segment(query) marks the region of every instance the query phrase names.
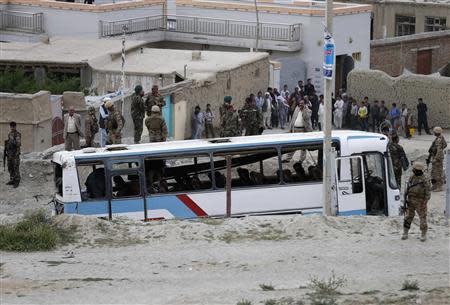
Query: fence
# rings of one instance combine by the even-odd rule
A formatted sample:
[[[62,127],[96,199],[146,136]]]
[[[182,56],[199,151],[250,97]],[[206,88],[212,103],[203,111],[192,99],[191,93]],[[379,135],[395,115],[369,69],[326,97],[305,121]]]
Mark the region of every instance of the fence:
[[[12,11],[0,10],[0,29],[5,30],[11,29],[12,30],[38,34],[43,32],[43,13],[31,13]]]
[[[237,38],[255,38],[257,34],[257,23],[244,21],[224,19],[186,16],[152,16],[141,18],[113,21],[100,21],[100,36],[104,37],[120,35],[125,25],[126,27],[126,33],[129,34],[147,31],[161,30],[193,34],[201,34],[213,36],[217,36]],[[301,24],[289,24],[259,23],[259,38],[262,40],[287,41],[300,41],[300,36]]]

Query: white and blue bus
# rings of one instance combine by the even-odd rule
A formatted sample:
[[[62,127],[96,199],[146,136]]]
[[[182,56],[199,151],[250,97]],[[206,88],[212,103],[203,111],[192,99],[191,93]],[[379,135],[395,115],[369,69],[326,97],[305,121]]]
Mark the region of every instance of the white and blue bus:
[[[322,158],[323,132],[276,134],[225,139],[175,141],[171,142],[130,145],[114,145],[103,148],[89,148],[77,151],[55,153],[53,157],[56,191],[55,200],[57,213],[69,213],[109,218],[121,215],[141,220],[206,217],[222,217],[226,215],[226,157],[231,156],[231,212],[232,216],[298,213],[305,214],[322,212]],[[333,199],[332,208],[334,215],[400,215],[400,193],[394,177],[392,163],[387,149],[388,139],[382,134],[354,131],[334,131],[332,137],[334,152]],[[307,159],[301,161],[298,155],[300,151],[306,152]]]

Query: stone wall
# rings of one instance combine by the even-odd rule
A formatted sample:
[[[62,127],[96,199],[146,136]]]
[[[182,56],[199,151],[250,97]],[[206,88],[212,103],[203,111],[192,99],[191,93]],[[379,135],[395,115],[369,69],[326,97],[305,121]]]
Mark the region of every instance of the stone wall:
[[[50,93],[46,91],[41,91],[35,94],[22,94],[0,93],[0,139],[5,140],[10,129],[8,124],[12,121],[17,122],[17,130],[22,134],[22,153],[26,153],[36,151],[42,151],[51,147],[52,141],[52,113],[50,99]],[[2,141],[1,146],[4,146]]]
[[[371,102],[374,100],[384,100],[389,107],[393,101],[401,104],[405,103],[413,112],[416,119],[417,119],[416,107],[418,98],[422,97],[428,108],[428,120],[430,126],[440,126],[444,128],[450,128],[450,77],[415,75],[404,75],[394,78],[381,71],[371,70],[354,70],[347,76],[348,94],[358,100],[362,100],[364,96],[368,96]]]
[[[404,68],[416,74],[417,62],[417,57],[418,51],[425,50],[431,50],[432,56],[431,72],[434,73],[450,62],[450,30],[447,31],[427,33],[377,40],[373,40],[371,44],[370,65],[371,69],[383,71],[392,76],[397,76],[403,73]]]

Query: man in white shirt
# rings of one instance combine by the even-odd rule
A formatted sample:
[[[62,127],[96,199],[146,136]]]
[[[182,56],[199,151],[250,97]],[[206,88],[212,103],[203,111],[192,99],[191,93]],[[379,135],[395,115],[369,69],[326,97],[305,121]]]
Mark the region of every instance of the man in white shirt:
[[[78,114],[76,114],[73,106],[70,106],[69,113],[64,115],[64,132],[65,146],[65,150],[69,151],[72,150],[80,150],[80,137],[84,137],[81,128],[81,116]]]
[[[290,125],[290,133],[307,132],[312,132],[312,127],[311,118],[312,112],[309,108],[305,106],[305,100],[300,100],[297,107],[295,108]],[[304,161],[306,158],[306,150],[301,150],[300,157],[300,161]],[[288,162],[293,159],[294,152],[288,154],[284,162]]]
[[[102,104],[99,108],[99,117],[100,137],[100,147],[105,147],[108,139],[107,129],[106,128],[106,124],[108,117],[108,111],[105,105],[107,101],[111,101],[111,98],[107,97],[105,97]]]
[[[344,106],[344,102],[340,96],[339,97],[335,103],[334,120],[334,124],[336,128],[341,129],[342,127],[343,116]]]
[[[271,115],[272,99],[269,92],[267,92],[266,91],[265,96],[263,99],[262,109],[263,119],[263,124],[265,128],[272,129],[271,124]]]

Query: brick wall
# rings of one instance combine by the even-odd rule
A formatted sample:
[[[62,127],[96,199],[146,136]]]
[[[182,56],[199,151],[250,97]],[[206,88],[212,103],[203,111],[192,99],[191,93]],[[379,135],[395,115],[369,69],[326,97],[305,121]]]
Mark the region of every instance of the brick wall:
[[[370,65],[371,69],[383,71],[392,76],[402,75],[404,67],[415,74],[417,70],[417,58],[418,50],[424,50],[429,49],[432,53],[432,63],[431,72],[434,73],[445,65],[450,62],[450,30],[446,31],[427,33],[385,39],[375,40],[371,41],[371,48]]]

